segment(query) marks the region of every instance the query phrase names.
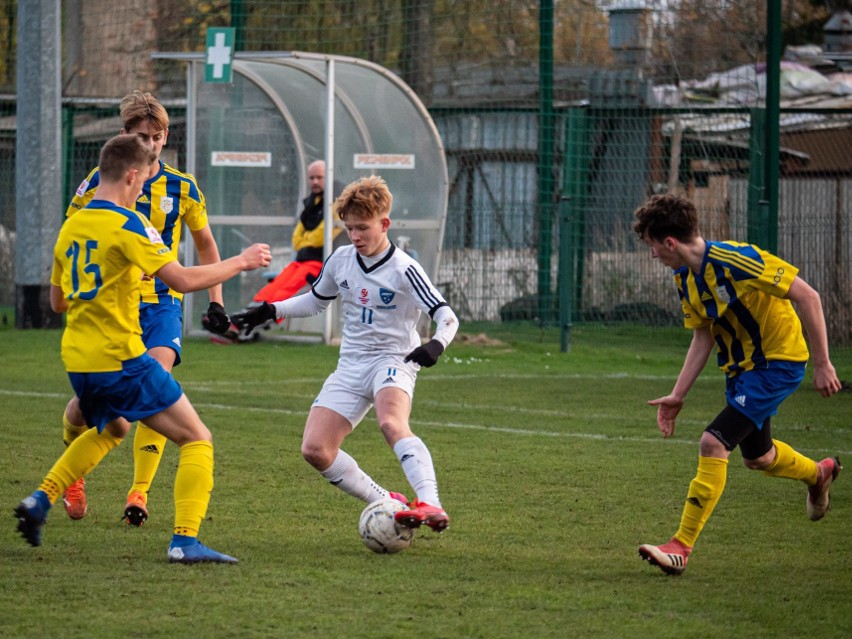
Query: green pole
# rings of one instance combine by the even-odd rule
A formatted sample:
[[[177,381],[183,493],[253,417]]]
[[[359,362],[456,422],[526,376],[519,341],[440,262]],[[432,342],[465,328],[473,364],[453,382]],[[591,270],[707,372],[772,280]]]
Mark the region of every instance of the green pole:
[[[582,256],[580,252],[579,234],[586,202],[588,162],[587,143],[587,124],[586,113],[583,108],[572,108],[566,113],[564,131],[564,152],[563,173],[559,212],[559,276],[558,281],[560,340],[562,353],[570,351],[570,333],[579,307],[578,274],[578,265],[582,263]]]
[[[62,136],[61,173],[61,181],[62,187],[61,200],[65,206],[70,201],[73,190],[73,181],[77,176],[71,175],[71,168],[73,156],[75,151],[74,140],[74,115],[70,107],[65,106],[61,107]],[[65,208],[63,208],[59,214],[64,219]],[[86,176],[78,176],[81,179]]]
[[[540,77],[540,105],[538,138],[539,142],[538,155],[538,200],[539,222],[538,261],[538,312],[540,321],[543,325],[553,321],[553,295],[551,289],[551,262],[554,204],[553,200],[554,184],[553,174],[554,146],[553,71],[553,23],[554,9],[552,0],[540,2],[540,46],[539,55]]]
[[[778,208],[780,161],[780,72],[781,50],[781,0],[769,0],[767,10],[767,64],[766,107],[765,182],[764,199],[767,203],[766,220],[767,243],[765,248],[771,252],[778,252]]]
[[[231,16],[231,26],[235,28],[234,48],[234,52],[245,51],[245,31],[246,15],[244,5],[244,0],[231,0],[230,6]]]
[[[765,109],[753,108],[750,112],[751,125],[750,129],[749,160],[749,182],[747,207],[747,242],[761,246],[769,250],[767,228],[767,217],[768,202],[765,196],[765,187],[767,180],[765,173],[768,164],[765,160],[766,122],[766,114]]]

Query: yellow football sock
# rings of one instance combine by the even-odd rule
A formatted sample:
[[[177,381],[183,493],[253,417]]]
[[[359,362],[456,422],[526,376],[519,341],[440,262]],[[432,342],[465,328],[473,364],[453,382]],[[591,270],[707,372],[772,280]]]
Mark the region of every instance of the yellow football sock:
[[[89,472],[99,463],[108,452],[120,444],[122,439],[115,437],[105,430],[99,434],[96,428],[91,428],[80,436],[69,446],[47,474],[39,488],[45,492],[52,503],[75,481]]]
[[[88,425],[86,424],[78,425],[71,423],[68,418],[67,413],[63,412],[62,420],[63,428],[63,440],[66,447],[70,445],[75,439],[88,430]]]
[[[697,474],[690,484],[679,527],[675,537],[688,547],[693,547],[706,522],[710,516],[724,489],[726,482],[728,459],[699,456],[699,460]]]
[[[162,458],[164,448],[167,438],[139,421],[135,430],[133,450],[134,464],[134,474],[133,483],[128,493],[138,491],[147,494]]]
[[[214,463],[212,442],[198,441],[183,445],[180,449],[180,454],[174,488],[175,514],[174,534],[197,537],[200,524],[206,514],[213,485],[213,469]]]
[[[818,477],[818,469],[817,462],[799,453],[782,441],[772,439],[777,454],[771,465],[762,471],[766,475],[800,480],[811,486],[817,483]]]

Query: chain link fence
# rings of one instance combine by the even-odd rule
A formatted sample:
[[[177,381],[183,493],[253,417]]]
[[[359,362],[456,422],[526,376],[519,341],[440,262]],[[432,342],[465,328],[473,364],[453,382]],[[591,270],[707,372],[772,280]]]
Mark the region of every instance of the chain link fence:
[[[237,51],[308,51],[365,58],[400,76],[427,107],[443,141],[449,173],[449,202],[441,261],[435,279],[463,320],[556,322],[560,305],[570,305],[571,322],[643,323],[649,327],[678,324],[679,308],[669,273],[651,259],[630,231],[632,212],[651,193],[673,191],[688,194],[699,206],[702,232],[707,238],[765,242],[753,219],[764,195],[765,113],[770,2],[711,0],[569,0],[565,2],[400,0],[343,1],[245,0],[222,2],[159,0],[131,7],[104,0],[62,1],[63,193],[67,199],[97,160],[99,146],[119,129],[118,99],[132,89],[150,90],[167,105],[172,120],[167,161],[182,169],[186,163],[186,64],[151,55],[156,52],[203,52],[207,27],[235,26]],[[833,345],[852,345],[852,196],[852,159],[848,152],[852,136],[852,18],[844,2],[782,1],[777,34],[781,38],[777,252],[821,292]],[[0,306],[14,304],[15,72],[17,56],[31,54],[15,47],[16,4],[0,2],[0,7],[0,93]]]

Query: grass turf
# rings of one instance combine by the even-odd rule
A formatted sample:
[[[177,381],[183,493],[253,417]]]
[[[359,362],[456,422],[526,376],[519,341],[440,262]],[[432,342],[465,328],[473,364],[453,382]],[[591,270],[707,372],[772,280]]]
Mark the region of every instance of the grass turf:
[[[83,521],[69,521],[59,505],[52,511],[41,548],[31,548],[15,533],[11,508],[37,485],[62,448],[60,416],[70,390],[59,359],[59,331],[0,331],[0,478],[8,525],[0,531],[0,608],[6,637],[202,636],[207,637],[399,637],[415,634],[436,637],[844,637],[852,635],[851,479],[842,474],[832,490],[832,510],[822,522],[810,522],[805,515],[805,486],[747,471],[733,453],[726,490],[699,542],[683,577],[669,578],[637,558],[638,544],[664,542],[676,529],[687,486],[694,474],[699,433],[723,405],[723,377],[710,366],[693,388],[673,439],[661,440],[647,399],[669,392],[690,337],[685,330],[584,327],[573,330],[570,354],[559,352],[558,332],[530,326],[464,326],[465,336],[484,333],[498,343],[459,337],[436,367],[420,373],[412,418],[413,430],[427,442],[436,463],[443,502],[453,521],[443,536],[421,530],[408,551],[384,557],[367,552],[357,536],[357,520],[363,506],[330,486],[299,457],[299,442],[307,408],[337,359],[334,347],[269,342],[227,348],[189,339],[177,377],[215,437],[216,485],[200,537],[207,545],[240,558],[238,566],[181,566],[167,564],[165,555],[173,518],[172,489],[178,449],[169,444],[150,495],[151,519],[141,530],[119,522],[132,470],[131,439],[111,453],[88,478],[90,513]],[[816,459],[837,453],[852,471],[852,392],[823,400],[807,380],[772,422],[775,436]],[[383,441],[370,414],[344,446],[374,478],[390,489],[410,493],[396,460]],[[852,378],[852,356],[847,349],[833,358],[842,379]]]

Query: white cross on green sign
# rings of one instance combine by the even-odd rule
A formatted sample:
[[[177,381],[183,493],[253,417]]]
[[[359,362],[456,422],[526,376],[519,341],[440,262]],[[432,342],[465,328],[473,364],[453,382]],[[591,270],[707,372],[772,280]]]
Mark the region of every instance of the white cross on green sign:
[[[205,81],[215,83],[232,83],[232,64],[234,51],[235,29],[231,28],[208,28],[206,35],[206,48]]]

